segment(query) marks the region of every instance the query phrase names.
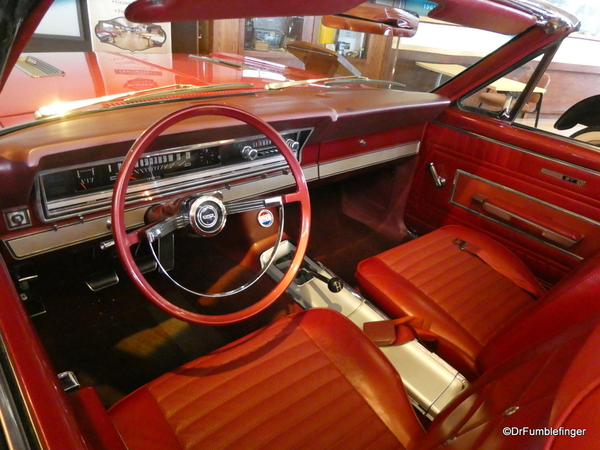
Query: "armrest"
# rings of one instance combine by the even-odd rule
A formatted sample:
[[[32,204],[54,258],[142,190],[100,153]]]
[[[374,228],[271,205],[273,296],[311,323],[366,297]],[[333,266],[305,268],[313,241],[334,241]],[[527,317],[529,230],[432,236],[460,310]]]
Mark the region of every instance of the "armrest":
[[[509,222],[526,230],[531,230],[547,240],[565,248],[569,248],[581,241],[585,237],[578,232],[555,222],[550,218],[544,216],[532,214],[531,212],[517,207],[508,202],[501,199],[491,199],[481,194],[473,194],[472,199],[481,205],[484,211],[490,215],[502,220]]]

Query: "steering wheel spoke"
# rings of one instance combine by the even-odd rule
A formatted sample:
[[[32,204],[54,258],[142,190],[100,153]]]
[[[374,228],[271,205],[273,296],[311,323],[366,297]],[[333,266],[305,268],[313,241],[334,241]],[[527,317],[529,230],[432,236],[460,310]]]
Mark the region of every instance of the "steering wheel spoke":
[[[147,240],[151,243],[179,229],[186,227],[189,223],[189,218],[188,214],[178,214],[151,225],[151,226],[145,228],[144,233]]]
[[[283,199],[280,195],[276,197],[266,198],[257,198],[238,200],[225,203],[227,214],[237,214],[250,211],[266,208],[283,206]]]
[[[150,226],[143,226],[145,227],[138,228],[130,232],[126,233],[123,244],[129,247],[135,246],[141,242],[145,239],[145,231]]]
[[[300,191],[296,192],[295,192],[287,194],[282,197],[282,201],[284,204],[295,203],[299,202],[302,203],[304,198],[304,193]]]

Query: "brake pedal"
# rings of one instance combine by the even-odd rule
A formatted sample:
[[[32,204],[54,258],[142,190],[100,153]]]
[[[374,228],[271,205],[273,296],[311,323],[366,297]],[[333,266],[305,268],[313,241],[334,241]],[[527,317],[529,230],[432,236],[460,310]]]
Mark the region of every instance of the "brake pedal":
[[[74,373],[71,371],[66,371],[58,374],[59,381],[61,386],[65,392],[69,392],[80,388],[81,385]]]
[[[93,274],[86,279],[85,282],[88,287],[91,291],[96,292],[106,288],[110,286],[116,285],[119,281],[119,277],[115,271],[111,269]]]

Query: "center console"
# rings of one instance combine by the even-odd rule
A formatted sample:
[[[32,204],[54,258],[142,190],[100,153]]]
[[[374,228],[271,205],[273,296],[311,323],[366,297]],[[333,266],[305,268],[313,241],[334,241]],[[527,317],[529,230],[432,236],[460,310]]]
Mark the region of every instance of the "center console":
[[[457,395],[467,387],[467,381],[459,372],[416,340],[412,340],[403,344],[379,347],[400,374],[413,405],[431,420]],[[287,293],[304,309],[319,307],[333,309],[343,314],[362,329],[365,322],[390,320],[387,316],[336,276],[323,265],[306,256],[302,266],[295,279],[288,288]],[[276,282],[282,278],[289,265],[296,247],[290,241],[283,241],[279,247],[273,264],[266,272]],[[265,266],[271,255],[272,249],[261,254],[261,264]]]

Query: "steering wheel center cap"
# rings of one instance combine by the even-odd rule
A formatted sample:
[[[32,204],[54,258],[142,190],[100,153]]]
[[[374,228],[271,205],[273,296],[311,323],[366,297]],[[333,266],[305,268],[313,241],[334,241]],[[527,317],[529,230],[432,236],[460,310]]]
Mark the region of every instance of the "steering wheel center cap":
[[[202,196],[193,201],[190,207],[190,224],[196,233],[206,237],[216,235],[224,228],[226,221],[226,209],[222,201],[218,198],[214,196]]]

